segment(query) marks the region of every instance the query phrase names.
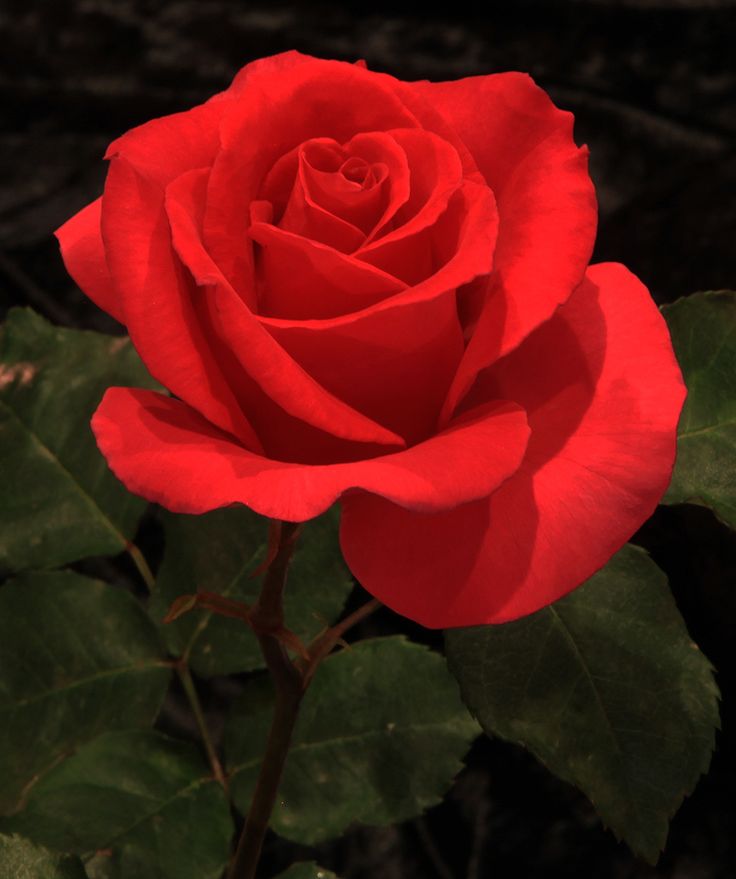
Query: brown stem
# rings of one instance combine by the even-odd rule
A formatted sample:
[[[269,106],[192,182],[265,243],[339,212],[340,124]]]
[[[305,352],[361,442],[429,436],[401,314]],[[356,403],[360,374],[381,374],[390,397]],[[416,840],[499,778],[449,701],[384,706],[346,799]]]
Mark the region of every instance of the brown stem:
[[[285,644],[283,610],[283,595],[288,568],[299,531],[299,525],[284,522],[276,525],[278,531],[274,533],[275,548],[265,575],[260,595],[249,614],[249,622],[256,634],[275,687],[275,705],[265,751],[245,824],[227,875],[229,879],[254,879],[263,843],[274,806],[303,695],[320,662],[327,656],[348,629],[381,605],[373,599],[312,642],[305,656],[296,665],[290,658]]]
[[[282,601],[288,567],[300,529],[299,523],[281,522],[273,525],[277,532],[276,537],[278,541],[275,553],[266,572],[259,597],[251,609],[250,622],[257,635],[269,635],[283,629],[283,606]]]
[[[303,693],[299,678],[299,689],[277,689],[273,716],[263,760],[247,818],[229,875],[229,879],[255,879],[257,866],[263,842],[275,803]]]
[[[307,687],[322,660],[327,657],[349,629],[378,609],[381,605],[377,599],[371,599],[348,616],[334,626],[328,629],[314,640],[307,649],[309,659],[301,664],[301,671],[305,689]]]
[[[299,527],[291,523],[280,523],[278,547],[265,575],[261,593],[251,612],[251,624],[257,634],[263,655],[273,680],[275,689],[275,707],[265,751],[251,804],[235,855],[228,872],[228,879],[254,879],[263,842],[273,809],[304,690],[301,674],[291,660],[278,634],[283,628],[283,611],[282,600],[288,567]]]

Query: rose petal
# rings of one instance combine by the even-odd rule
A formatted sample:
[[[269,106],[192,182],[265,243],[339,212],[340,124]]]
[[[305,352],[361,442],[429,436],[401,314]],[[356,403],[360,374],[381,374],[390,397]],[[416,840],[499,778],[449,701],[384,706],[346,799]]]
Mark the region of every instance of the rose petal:
[[[393,217],[392,230],[384,234],[376,234],[356,251],[355,257],[399,278],[409,284],[416,284],[423,280],[436,268],[431,236],[420,234],[432,227],[447,208],[450,200],[462,185],[462,164],[456,149],[446,141],[430,132],[407,129],[388,132],[406,154],[409,167],[410,191],[409,198]]]
[[[298,172],[285,210],[277,224],[280,229],[308,238],[347,254],[358,248],[365,238],[365,234],[357,227],[340,216],[327,210],[315,201],[309,188],[315,173],[301,151]]]
[[[368,162],[360,155],[351,155],[349,144],[344,147],[329,139],[314,139],[301,145],[296,151],[277,164],[273,178],[282,185],[283,170],[294,170],[293,176],[288,184],[290,188],[285,208],[281,212],[279,203],[274,204],[274,212],[279,219],[276,224],[280,228],[320,242],[346,253],[351,253],[360,247],[385,213],[392,183],[388,165],[384,162]]]
[[[299,522],[320,514],[348,490],[359,487],[416,510],[437,510],[474,498],[493,489],[514,471],[522,458],[529,432],[522,408],[500,401],[468,414],[431,440],[404,451],[369,460],[322,466],[309,466],[272,461],[245,450],[183,403],[146,390],[111,387],[107,392],[91,423],[100,448],[114,472],[129,489],[176,512],[199,513],[235,503],[243,503],[266,517]]]
[[[100,227],[101,200],[100,197],[72,217],[55,232],[60,245],[62,257],[67,270],[77,284],[93,302],[117,320],[124,324],[122,305],[116,293],[107,265]]]
[[[112,160],[106,182],[102,208],[102,232],[111,274],[115,281],[131,339],[154,378],[216,425],[232,433],[251,448],[260,448],[260,443],[228,385],[214,353],[199,324],[192,300],[196,287],[182,270],[173,252],[169,224],[164,208],[164,192],[159,182],[142,174],[121,154]]]
[[[305,370],[336,397],[413,443],[435,432],[441,406],[464,349],[454,294],[391,310],[389,319],[386,312],[373,312],[362,320],[320,332],[303,324],[294,324],[288,327],[269,327],[274,337]]]
[[[332,435],[356,442],[403,445],[403,439],[354,409],[325,389],[281,348],[230,286],[203,246],[200,229],[207,186],[208,169],[201,169],[181,176],[167,188],[166,206],[174,246],[179,256],[198,284],[208,289],[196,291],[194,299],[200,324],[210,329],[209,339],[221,368],[228,370],[231,388],[236,388],[245,410],[256,420],[261,413],[264,393],[287,413]],[[292,438],[295,442],[300,438],[297,432]]]
[[[421,128],[435,132],[455,146],[461,156],[465,175],[478,182],[483,182],[474,159],[454,129],[433,106],[431,101],[423,97],[415,87],[419,83],[406,83],[388,74],[369,70],[365,61],[359,60],[353,66],[362,69],[373,77],[383,88],[387,88],[397,95],[405,107],[415,120],[419,120]],[[344,62],[327,61],[292,50],[249,63],[237,74],[228,90],[236,95],[260,78],[265,82],[283,71],[289,71],[300,66],[319,62],[323,64],[343,64]]]
[[[297,174],[300,152],[305,146],[318,145],[342,150],[346,155],[362,157],[366,162],[385,165],[388,185],[388,192],[383,213],[375,222],[372,231],[367,228],[372,205],[365,206],[358,195],[353,205],[346,205],[344,199],[341,204],[345,218],[372,237],[385,226],[408,199],[410,190],[409,169],[406,153],[388,132],[360,132],[342,146],[331,138],[315,138],[295,148],[278,160],[270,170],[259,193],[259,198],[271,202],[276,216],[283,212],[290,195]],[[315,173],[311,181],[315,190],[312,194],[322,207],[333,212],[337,209],[337,203],[332,202]]]
[[[368,162],[363,156],[350,154],[350,144],[344,151],[344,158],[338,169],[329,171],[316,167],[308,152],[304,152],[300,167],[300,174],[305,191],[312,203],[356,228],[362,233],[358,246],[362,243],[384,214],[388,200],[388,194],[392,183],[388,165],[384,162]]]
[[[121,155],[142,175],[151,181],[163,186],[185,171],[210,164],[219,148],[219,126],[222,115],[235,96],[227,91],[214,96],[203,104],[182,112],[154,119],[130,130],[110,144],[105,155],[106,160]]]
[[[227,91],[237,95],[248,86],[251,79],[262,77],[270,77],[276,75],[280,72],[309,62],[313,60],[312,56],[306,55],[296,50],[288,50],[277,54],[254,60],[245,65],[234,77]]]
[[[283,60],[279,69],[268,66],[251,70],[244,77],[235,102],[229,102],[220,127],[221,148],[214,163],[210,179],[204,228],[204,242],[212,258],[235,289],[240,291],[252,284],[253,270],[251,247],[232,248],[232,240],[244,240],[248,223],[247,206],[259,197],[261,183],[277,160],[305,141],[314,138],[331,138],[340,143],[348,141],[356,132],[417,127],[417,120],[397,96],[393,80],[348,63],[308,58],[300,61],[293,57]]]
[[[432,276],[417,284],[361,310],[330,318],[297,322],[261,316],[263,325],[285,331],[293,327],[304,328],[320,333],[339,327],[347,327],[371,318],[376,312],[386,312],[387,320],[394,309],[406,307],[442,296],[480,276],[488,273],[492,265],[498,220],[493,194],[488,187],[465,180],[460,188],[452,197],[446,211],[438,220],[436,226],[435,245],[437,249],[437,261],[441,267]]]
[[[447,512],[426,516],[406,511],[382,499],[360,492],[345,498],[341,541],[346,561],[363,586],[395,610],[431,628],[502,622],[528,614],[560,598],[597,571],[651,514],[669,481],[675,453],[676,427],[685,392],[664,321],[643,285],[622,266],[607,264],[591,268],[584,283],[550,321],[483,377],[477,396],[502,392],[527,407],[532,433],[525,460],[518,472],[489,498]]]
[[[496,197],[500,219],[493,278],[480,319],[445,408],[447,418],[480,370],[513,348],[568,298],[583,276],[592,251],[596,227],[596,204],[593,186],[587,171],[587,150],[577,148],[572,137],[573,116],[556,108],[548,97],[526,74],[508,73],[441,83],[415,83],[412,87],[437,108],[463,139]]]
[[[249,227],[248,234],[258,244],[256,273],[258,286],[258,312],[262,315],[290,320],[302,320],[330,318],[361,310],[406,289],[406,285],[394,276],[338,250],[264,222],[256,221]]]
[[[425,282],[360,311],[336,318],[298,322],[259,317],[262,323],[285,350],[325,387],[358,409],[412,441],[435,430],[442,402],[463,353],[463,338],[456,305],[455,289],[491,269],[496,216],[489,188],[466,181],[436,225],[435,249],[437,261],[445,264]]]

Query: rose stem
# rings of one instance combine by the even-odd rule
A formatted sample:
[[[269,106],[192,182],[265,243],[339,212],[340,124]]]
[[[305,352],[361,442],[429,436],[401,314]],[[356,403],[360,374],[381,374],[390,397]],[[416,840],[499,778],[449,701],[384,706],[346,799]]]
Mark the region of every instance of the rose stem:
[[[381,603],[373,599],[315,639],[308,647],[309,659],[293,663],[278,635],[283,629],[283,595],[288,567],[300,526],[289,523],[280,523],[276,552],[266,572],[261,593],[251,612],[251,624],[257,634],[264,658],[275,686],[275,705],[265,751],[251,804],[235,855],[228,872],[228,879],[255,879],[261,849],[276,799],[293,732],[295,727],[302,698],[318,666],[348,630],[379,607]]]
[[[214,778],[227,791],[227,781],[220,761],[218,757],[209,731],[201,704],[187,661],[187,657],[182,657],[175,665],[178,675],[193,714]]]
[[[298,532],[298,525],[285,522],[279,524],[278,543],[275,555],[265,574],[261,593],[251,612],[251,624],[258,637],[261,649],[275,687],[275,705],[265,751],[251,804],[235,855],[228,873],[228,879],[254,879],[263,842],[275,801],[304,690],[302,676],[290,659],[277,633],[283,628],[283,609],[282,600],[288,567]]]

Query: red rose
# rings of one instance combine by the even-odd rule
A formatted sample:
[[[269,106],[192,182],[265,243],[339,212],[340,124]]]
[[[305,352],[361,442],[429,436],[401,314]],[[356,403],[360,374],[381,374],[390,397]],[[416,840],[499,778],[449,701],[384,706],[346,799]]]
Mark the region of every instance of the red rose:
[[[619,264],[588,266],[596,228],[596,204],[585,151],[572,141],[572,123],[527,76],[512,72],[443,83],[405,83],[363,67],[287,53],[247,65],[226,91],[192,110],[152,121],[120,137],[108,150],[110,165],[103,196],[67,222],[58,232],[67,269],[92,299],[124,324],[149,371],[174,395],[112,387],[92,420],[99,445],[114,472],[131,490],[178,512],[199,513],[237,502],[266,516],[298,522],[342,500],[341,543],[348,564],[362,585],[393,609],[430,627],[507,621],[554,601],[599,569],[651,513],[669,481],[675,450],[675,429],[685,392],[663,320],[642,284]]]

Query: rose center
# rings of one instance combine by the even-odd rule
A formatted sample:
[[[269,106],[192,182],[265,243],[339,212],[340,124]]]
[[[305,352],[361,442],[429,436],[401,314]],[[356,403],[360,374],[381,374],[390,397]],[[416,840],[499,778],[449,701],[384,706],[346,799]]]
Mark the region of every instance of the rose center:
[[[357,206],[374,203],[376,194],[370,195],[370,191],[382,184],[388,176],[388,170],[385,164],[378,162],[370,162],[361,156],[348,154],[344,148],[336,144],[314,142],[303,145],[299,157],[298,180],[294,183],[301,183],[307,197],[339,217],[345,212],[352,214]],[[354,222],[352,215],[347,220]]]
[[[383,215],[389,195],[389,173],[387,165],[380,161],[372,161],[351,149],[351,144],[343,146],[327,138],[306,141],[276,164],[263,189],[264,200],[272,205],[272,223],[285,231],[307,237],[350,254],[360,248]]]

